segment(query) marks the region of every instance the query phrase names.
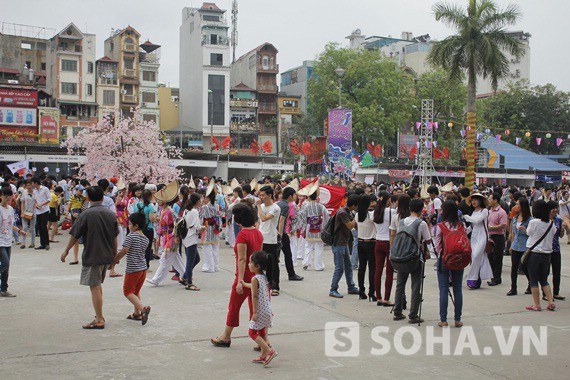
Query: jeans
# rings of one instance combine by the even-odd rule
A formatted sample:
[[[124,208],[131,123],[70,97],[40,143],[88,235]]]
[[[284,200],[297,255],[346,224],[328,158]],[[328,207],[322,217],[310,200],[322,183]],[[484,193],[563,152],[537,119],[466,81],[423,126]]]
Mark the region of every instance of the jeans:
[[[35,233],[36,217],[34,214],[34,217],[30,220],[22,219],[22,221],[23,231],[27,233],[27,235],[22,237],[22,244],[25,245],[28,236],[30,239],[30,243],[31,245],[35,245]]]
[[[422,274],[424,263],[420,263],[412,273],[407,273],[399,271],[397,274],[397,282],[395,298],[394,315],[402,315],[403,304],[405,295],[405,287],[409,275],[411,278],[411,283],[412,291],[410,311],[409,317],[410,319],[418,317],[419,307],[422,296],[421,292]]]
[[[40,237],[40,245],[41,247],[45,247],[49,246],[49,238],[47,224],[48,222],[49,212],[44,212],[46,213],[38,214],[36,215],[39,235]]]
[[[364,242],[360,241],[362,242],[358,242],[358,253],[359,257],[358,280],[359,291],[362,295],[366,293],[365,282],[365,274],[367,265],[368,265],[369,289],[368,295],[373,297],[374,293],[375,260],[374,250],[376,242],[375,241],[369,242]]]
[[[531,252],[528,261],[528,268],[530,287],[533,288],[538,288],[538,284],[544,287],[549,285],[548,280],[550,269],[550,263],[551,255],[549,254]]]
[[[8,283],[9,271],[11,251],[11,247],[0,247],[0,291],[5,292],[8,288]]]
[[[279,262],[280,250],[278,244],[267,244],[263,243],[262,249],[272,257],[271,263],[272,269],[272,282],[270,285],[272,290],[280,290],[279,283],[280,285],[280,278],[279,280],[280,274]]]
[[[282,244],[281,249],[283,252],[285,263],[286,268],[289,278],[293,277],[296,275],[293,264],[293,255],[292,253],[290,240],[289,236],[285,233],[283,233],[282,238]]]
[[[334,257],[334,261],[335,269],[334,269],[330,292],[338,291],[338,286],[339,282],[342,277],[343,273],[345,274],[349,292],[357,290],[353,280],[353,275],[351,263],[348,246],[340,246],[332,245],[332,250]]]
[[[560,286],[561,270],[561,252],[559,251],[554,251],[551,255],[551,262],[553,277],[553,295],[559,295]]]
[[[437,272],[439,288],[439,293],[440,321],[443,322],[447,322],[448,296],[450,285],[450,281],[453,288],[454,302],[454,321],[460,321],[461,319],[463,302],[462,287],[462,282],[464,270],[449,270],[442,266],[441,259],[438,259],[438,268]]]
[[[350,260],[352,269],[356,269],[357,268],[359,264],[358,259],[359,259],[358,254],[358,232],[357,230],[353,230],[351,231],[353,239],[351,248],[350,253]]]
[[[185,247],[186,259],[186,271],[183,277],[187,282],[188,286],[189,285],[193,284],[193,270],[196,265],[200,262],[200,257],[198,251],[197,244],[196,244],[189,247]]]
[[[490,235],[490,237],[494,243],[494,249],[492,253],[488,255],[493,274],[493,282],[502,282],[502,272],[503,258],[505,246],[505,236],[502,234],[499,235]]]
[[[237,238],[237,236],[241,230],[241,228],[234,220],[233,224],[234,232],[235,237]]]
[[[511,254],[511,290],[517,291],[518,272],[522,257],[524,252],[517,251],[513,250]],[[522,268],[528,281],[528,270],[527,266],[522,266]]]

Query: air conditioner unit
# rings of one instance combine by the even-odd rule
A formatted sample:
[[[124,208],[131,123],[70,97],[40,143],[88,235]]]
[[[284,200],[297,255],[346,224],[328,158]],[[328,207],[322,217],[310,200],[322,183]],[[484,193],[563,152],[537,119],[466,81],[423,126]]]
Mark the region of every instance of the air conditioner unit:
[[[127,94],[127,91],[123,89],[123,90],[120,91],[120,93],[124,95],[125,94]]]

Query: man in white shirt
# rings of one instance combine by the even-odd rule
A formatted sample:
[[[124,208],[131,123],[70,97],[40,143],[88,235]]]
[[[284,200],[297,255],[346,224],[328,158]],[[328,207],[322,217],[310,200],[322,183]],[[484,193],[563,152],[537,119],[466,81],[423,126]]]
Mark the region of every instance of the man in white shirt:
[[[568,242],[570,245],[570,193],[567,191],[563,191],[561,194],[561,199],[559,202],[559,216],[565,224]]]
[[[102,188],[104,192],[104,196],[103,200],[102,205],[112,211],[116,216],[116,208],[115,201],[111,197],[109,193],[110,188],[110,182],[106,179],[100,179],[97,183],[99,187],[101,187]]]
[[[260,222],[259,229],[263,236],[263,250],[272,256],[272,262],[273,280],[271,286],[273,296],[279,295],[279,264],[280,242],[278,239],[278,230],[277,230],[281,208],[273,202],[273,188],[270,186],[263,186],[259,192],[259,198],[256,203]]]
[[[1,198],[0,209],[0,297],[16,297],[15,294],[8,292],[8,280],[12,242],[12,236],[13,232],[17,232],[25,237],[26,233],[14,225],[14,209],[8,204],[11,202],[13,193],[9,187],[2,187],[0,191]]]
[[[32,183],[35,190],[34,194],[36,207],[36,214],[38,229],[40,237],[40,245],[34,249],[38,250],[43,249],[50,250],[48,230],[47,226],[49,215],[49,204],[51,200],[51,195],[50,190],[46,187],[41,185],[41,180],[37,177],[32,178]]]

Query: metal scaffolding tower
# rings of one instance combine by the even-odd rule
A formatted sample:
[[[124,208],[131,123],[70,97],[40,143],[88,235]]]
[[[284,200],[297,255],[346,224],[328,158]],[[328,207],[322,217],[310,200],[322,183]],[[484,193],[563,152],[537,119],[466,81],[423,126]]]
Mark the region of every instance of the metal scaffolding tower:
[[[414,177],[419,176],[419,180],[420,188],[431,185],[431,177],[435,170],[433,163],[433,133],[434,127],[433,123],[434,115],[434,103],[433,99],[422,99],[421,115],[421,119],[417,165],[415,172]]]
[[[236,51],[238,43],[238,32],[237,28],[238,16],[238,4],[237,0],[233,0],[232,4],[231,19],[232,23],[231,40],[231,44],[233,52],[232,62],[233,64],[236,60]]]

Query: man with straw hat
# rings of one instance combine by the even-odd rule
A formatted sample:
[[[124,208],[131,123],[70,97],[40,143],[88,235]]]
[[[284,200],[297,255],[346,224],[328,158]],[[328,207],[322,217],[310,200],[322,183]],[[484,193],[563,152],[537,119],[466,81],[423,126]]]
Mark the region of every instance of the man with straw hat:
[[[317,180],[311,187],[307,194],[308,200],[304,205],[298,219],[305,233],[305,256],[302,263],[304,271],[312,266],[315,271],[323,271],[325,267],[322,256],[324,248],[324,244],[321,238],[321,231],[328,221],[329,215],[327,210],[323,204],[316,202],[319,192],[319,183]]]

